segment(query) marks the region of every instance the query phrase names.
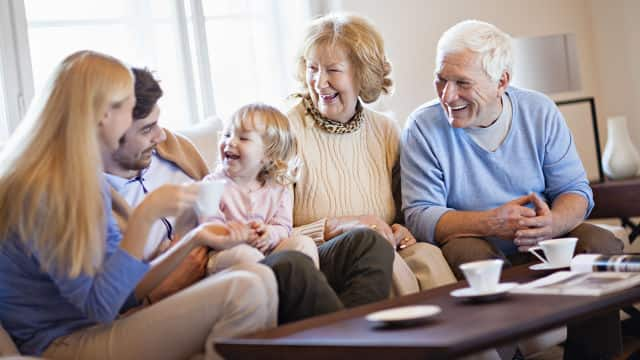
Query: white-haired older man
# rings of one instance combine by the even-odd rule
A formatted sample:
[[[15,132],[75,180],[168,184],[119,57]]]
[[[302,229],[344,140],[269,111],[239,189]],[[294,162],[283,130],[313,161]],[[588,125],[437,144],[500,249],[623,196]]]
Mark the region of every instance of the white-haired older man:
[[[434,83],[439,99],[422,105],[410,115],[402,139],[401,162],[403,209],[408,227],[418,240],[431,242],[439,245],[457,277],[462,277],[458,265],[470,261],[501,257],[509,265],[533,260],[526,251],[542,240],[566,235],[579,237],[576,252],[617,253],[622,252],[622,243],[609,232],[582,222],[594,206],[593,196],[570,132],[561,114],[551,99],[539,93],[509,86],[513,65],[510,36],[493,25],[480,21],[466,20],[445,31],[438,42]]]

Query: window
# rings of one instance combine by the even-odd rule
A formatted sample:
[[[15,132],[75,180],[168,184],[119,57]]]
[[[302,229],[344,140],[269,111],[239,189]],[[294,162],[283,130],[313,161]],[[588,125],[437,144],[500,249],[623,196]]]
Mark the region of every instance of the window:
[[[244,103],[262,101],[277,105],[294,89],[293,72],[293,59],[297,41],[292,34],[299,34],[309,17],[307,2],[295,0],[72,0],[11,0],[24,6],[22,12],[13,10],[12,16],[25,18],[23,29],[16,21],[15,31],[28,35],[28,44],[21,44],[29,59],[18,65],[27,69],[33,80],[31,85],[37,90],[43,86],[55,65],[72,52],[83,49],[91,49],[112,55],[133,66],[146,67],[154,71],[162,86],[165,94],[160,100],[162,125],[172,128],[184,127],[215,114],[225,117]]]
[[[0,145],[8,138],[9,134],[8,121],[5,111],[0,111]],[[2,75],[2,72],[0,71],[0,109],[6,109],[6,105],[4,101],[5,96],[2,84],[6,83],[5,82]],[[2,60],[0,57],[0,69],[2,68]],[[1,145],[0,148],[1,150]]]

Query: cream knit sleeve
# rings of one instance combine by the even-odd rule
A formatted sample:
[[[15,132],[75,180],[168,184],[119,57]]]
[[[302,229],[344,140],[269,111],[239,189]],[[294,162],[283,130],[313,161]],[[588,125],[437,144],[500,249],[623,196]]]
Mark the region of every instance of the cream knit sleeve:
[[[293,235],[302,235],[310,237],[317,244],[315,245],[319,245],[325,242],[324,235],[325,226],[327,219],[323,218],[308,224],[303,225],[293,228]]]

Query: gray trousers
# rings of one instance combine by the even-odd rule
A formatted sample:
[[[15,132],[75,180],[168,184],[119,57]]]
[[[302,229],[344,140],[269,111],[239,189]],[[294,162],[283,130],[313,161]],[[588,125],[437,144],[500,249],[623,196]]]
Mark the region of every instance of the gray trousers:
[[[301,252],[291,251],[275,252],[260,262],[271,267],[275,274],[278,285],[279,300],[278,323],[282,324],[347,308],[387,299],[390,295],[394,250],[387,241],[376,232],[369,229],[356,229],[333,238],[318,247],[320,270],[315,267],[313,261]]]

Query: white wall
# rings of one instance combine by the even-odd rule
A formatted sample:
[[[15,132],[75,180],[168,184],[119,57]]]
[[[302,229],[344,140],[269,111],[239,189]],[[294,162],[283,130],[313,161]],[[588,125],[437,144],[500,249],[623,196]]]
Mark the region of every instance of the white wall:
[[[602,141],[606,142],[606,116],[624,115],[628,117],[629,130],[636,147],[640,148],[640,26],[638,20],[640,16],[640,1],[634,0],[616,0],[612,1],[596,0],[590,1],[592,15],[595,62],[599,70],[597,81],[600,95],[597,99],[601,128],[605,134]]]
[[[625,114],[629,117],[630,129],[636,144],[640,144],[640,46],[640,1],[634,0],[450,0],[446,1],[424,0],[340,0],[334,9],[359,13],[368,17],[375,23],[385,39],[388,53],[394,67],[393,77],[396,82],[396,93],[389,99],[384,99],[384,105],[389,107],[402,124],[410,112],[424,102],[436,96],[432,85],[436,43],[443,31],[457,22],[466,19],[478,19],[493,23],[516,38],[567,33],[576,34],[582,88],[580,92],[553,94],[555,101],[585,96],[594,96],[596,100],[602,149],[606,142],[606,116]],[[586,106],[578,112],[582,116],[577,119],[569,119],[574,110],[563,107],[578,143],[579,151],[588,152],[589,156],[581,156],[591,178],[597,177],[597,166],[589,113]],[[518,77],[517,66],[513,76]],[[580,127],[583,116],[585,125]]]
[[[465,19],[474,18],[492,23],[514,36],[533,36],[564,33],[576,33],[577,39],[583,85],[583,91],[575,94],[558,94],[558,98],[585,95],[594,95],[596,70],[593,63],[591,25],[591,13],[588,0],[451,0],[447,1],[423,0],[342,0],[342,10],[360,13],[370,18],[378,27],[385,39],[388,53],[394,67],[394,77],[397,86],[395,96],[388,102],[401,122],[418,105],[435,96],[432,84],[436,43],[442,32],[455,23]]]

